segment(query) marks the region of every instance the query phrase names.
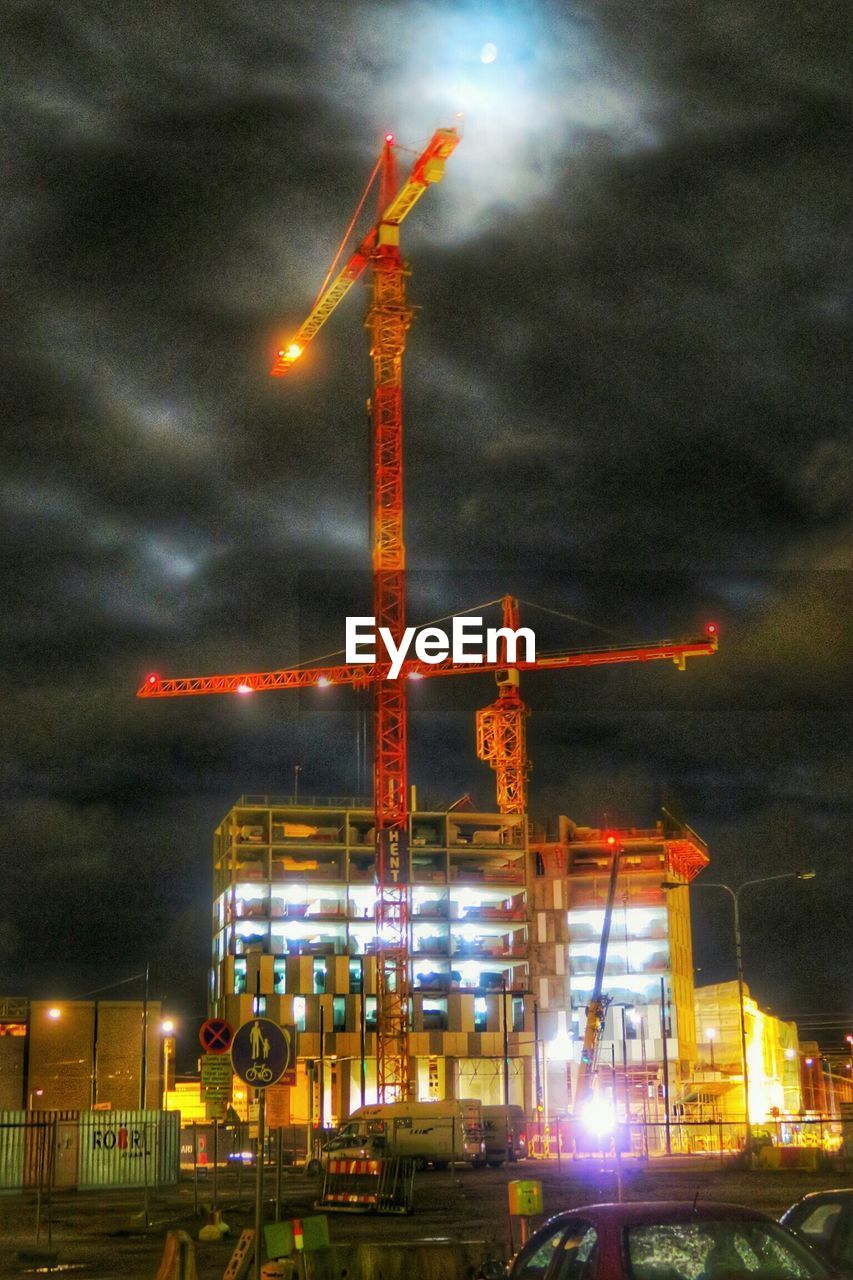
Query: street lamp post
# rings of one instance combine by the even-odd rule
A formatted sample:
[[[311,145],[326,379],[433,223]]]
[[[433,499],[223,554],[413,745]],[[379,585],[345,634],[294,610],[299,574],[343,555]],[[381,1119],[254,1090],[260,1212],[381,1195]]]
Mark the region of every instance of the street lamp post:
[[[642,1098],[643,1116],[643,1150],[645,1158],[648,1159],[649,1150],[648,1141],[648,1080],[646,1047],[645,1018],[642,1012],[634,1008],[628,1015],[634,1026],[639,1028],[641,1047]]]
[[[744,1089],[745,1137],[745,1151],[748,1157],[752,1149],[752,1132],[749,1111],[749,1085],[744,996],[744,981],[740,916],[740,896],[744,889],[759,884],[788,879],[811,880],[816,876],[814,870],[804,870],[751,879],[734,888],[724,882],[706,882],[692,887],[707,889],[721,889],[728,893],[733,903],[735,948],[740,1026],[742,1069]],[[664,890],[670,890],[690,887],[685,883],[664,880],[661,886]]]
[[[809,1056],[804,1059],[805,1066],[808,1068],[807,1079],[809,1084],[808,1097],[810,1105],[808,1109],[812,1111],[816,1110],[815,1103],[815,1093],[813,1071],[814,1061],[813,1057]]]
[[[165,1110],[166,1097],[169,1090],[169,1064],[170,1056],[174,1062],[175,1052],[175,1041],[174,1037],[175,1027],[174,1020],[166,1019],[161,1022],[161,1032],[163,1039],[163,1074],[161,1096],[161,1110]]]

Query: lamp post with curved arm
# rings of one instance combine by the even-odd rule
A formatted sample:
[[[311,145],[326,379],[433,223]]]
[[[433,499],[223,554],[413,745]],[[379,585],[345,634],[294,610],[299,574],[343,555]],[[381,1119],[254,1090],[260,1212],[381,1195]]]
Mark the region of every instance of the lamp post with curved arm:
[[[748,1157],[752,1149],[752,1132],[749,1111],[749,1083],[744,998],[744,982],[740,917],[740,896],[746,888],[759,884],[788,879],[812,880],[816,873],[812,870],[801,870],[747,880],[735,888],[723,882],[706,882],[690,886],[686,883],[664,880],[661,886],[665,891],[680,888],[721,889],[728,893],[733,902],[736,965],[740,1027],[742,1070],[744,1089],[745,1134],[745,1151]]]

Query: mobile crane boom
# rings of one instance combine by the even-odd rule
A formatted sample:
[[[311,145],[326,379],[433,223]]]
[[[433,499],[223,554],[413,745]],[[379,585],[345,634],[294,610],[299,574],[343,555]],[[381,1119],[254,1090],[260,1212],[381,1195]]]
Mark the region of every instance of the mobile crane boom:
[[[573,1106],[574,1117],[579,1116],[592,1090],[605,1023],[607,1009],[612,1000],[603,994],[603,988],[609,939],[618,878],[621,849],[615,837],[609,835],[607,842],[612,851],[612,858],[606,903],[592,994],[587,1007],[587,1015]]]

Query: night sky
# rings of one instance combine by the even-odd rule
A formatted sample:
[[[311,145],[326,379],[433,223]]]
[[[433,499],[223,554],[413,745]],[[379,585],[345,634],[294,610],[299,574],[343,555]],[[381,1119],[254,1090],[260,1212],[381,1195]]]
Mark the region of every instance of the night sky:
[[[409,620],[427,620],[510,592],[579,621],[522,608],[543,649],[689,636],[718,621],[722,649],[679,673],[670,665],[526,676],[522,691],[530,706],[531,808],[538,820],[651,826],[666,802],[710,843],[709,878],[733,883],[811,866],[817,880],[756,887],[744,895],[745,969],[751,989],[774,1013],[850,1013],[851,457],[844,378],[850,295],[845,259],[850,221],[847,5],[842,0],[613,3],[149,3],[6,0],[2,86],[4,340],[2,345],[3,787],[0,994],[75,996],[151,967],[152,991],[188,1017],[205,1011],[212,828],[241,793],[290,793],[297,763],[303,795],[365,792],[357,744],[364,703],[350,690],[140,703],[134,693],[147,670],[172,675],[278,667],[339,649],[347,613],[369,613],[366,292],[357,286],[287,381],[267,376],[274,352],[306,315],[389,127],[413,151],[463,110],[465,139],[402,231],[416,313],[405,364]],[[422,801],[494,803],[493,774],[475,759],[473,712],[495,695],[489,676],[412,686],[410,768]],[[697,980],[734,977],[730,903],[722,893],[693,893]]]

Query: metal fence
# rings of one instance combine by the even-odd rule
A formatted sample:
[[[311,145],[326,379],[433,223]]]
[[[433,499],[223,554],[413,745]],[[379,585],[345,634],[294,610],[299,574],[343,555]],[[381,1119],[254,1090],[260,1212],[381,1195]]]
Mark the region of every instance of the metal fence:
[[[527,1154],[534,1159],[559,1159],[609,1153],[617,1149],[623,1155],[644,1158],[672,1155],[704,1155],[725,1160],[742,1154],[746,1145],[745,1122],[714,1119],[695,1120],[672,1116],[669,1122],[635,1120],[617,1123],[613,1132],[594,1133],[581,1123],[565,1117],[556,1117],[527,1123]],[[771,1124],[752,1123],[752,1148],[758,1161],[762,1152],[802,1153],[775,1158],[767,1155],[762,1160],[769,1167],[813,1166],[819,1157],[845,1154],[841,1121],[832,1117],[811,1116],[781,1119]]]
[[[173,1112],[107,1111],[84,1112],[66,1111],[44,1112],[0,1112],[0,1190],[28,1189],[115,1188],[139,1186],[162,1186],[176,1183],[179,1175],[179,1115]]]

